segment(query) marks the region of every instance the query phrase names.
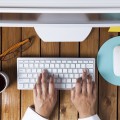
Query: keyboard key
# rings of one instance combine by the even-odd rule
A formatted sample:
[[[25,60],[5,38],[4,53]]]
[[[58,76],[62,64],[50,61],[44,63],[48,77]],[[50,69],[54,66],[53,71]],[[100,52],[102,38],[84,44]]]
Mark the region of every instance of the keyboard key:
[[[78,69],[78,73],[83,73],[83,70],[82,69]]]
[[[58,69],[58,73],[62,73],[62,69]]]
[[[50,64],[50,68],[54,68],[54,64]]]
[[[29,88],[33,89],[34,88],[34,84],[29,84]]]
[[[67,79],[67,83],[71,83],[71,79]]]
[[[77,63],[77,61],[73,61],[73,63]]]
[[[29,63],[34,63],[34,61],[29,61]]]
[[[88,61],[83,61],[83,63],[88,63]]]
[[[50,63],[51,62],[47,60],[46,63]]]
[[[80,68],[80,64],[76,64],[76,68]]]
[[[55,61],[51,61],[51,63],[55,63]]]
[[[66,64],[66,68],[70,68],[70,64]]]
[[[49,64],[45,64],[45,67],[46,69],[49,68]]]
[[[40,64],[40,68],[44,68],[44,64]]]
[[[30,79],[30,83],[35,83],[36,82],[35,79]]]
[[[81,68],[84,69],[85,67],[86,69],[85,64],[81,64]]]
[[[60,89],[65,89],[65,84],[55,84],[55,88]]]
[[[32,74],[28,74],[28,78],[32,78]]]
[[[93,68],[93,64],[86,64],[86,68]]]
[[[29,79],[19,79],[19,83],[29,83]]]
[[[60,68],[64,68],[65,66],[65,64],[60,64]]]
[[[57,79],[57,83],[61,83],[61,79]]]
[[[72,79],[72,83],[76,83],[76,79]]]
[[[37,73],[41,73],[42,71],[42,69],[37,69]]]
[[[35,68],[38,68],[40,66],[37,64],[35,64]]]
[[[93,73],[93,69],[89,69],[89,73],[93,74],[91,73]]]
[[[89,63],[95,63],[93,61],[89,61]]]
[[[28,68],[28,64],[24,64],[24,67],[27,68]]]
[[[19,78],[27,78],[27,74],[19,74]]]
[[[67,63],[72,63],[72,61],[67,61]]]
[[[67,73],[67,69],[63,69],[63,73]]]
[[[23,89],[23,84],[19,84],[18,87],[18,89]]]
[[[64,78],[69,78],[69,74],[64,74]]]
[[[68,73],[72,73],[72,69],[68,69]]]
[[[36,73],[37,72],[36,69],[32,69],[32,73]]]
[[[57,69],[53,69],[52,71],[53,73],[57,73]]]
[[[75,64],[71,64],[71,68],[75,68]]]
[[[52,73],[52,69],[47,69],[49,73]]]
[[[69,74],[69,78],[73,78],[74,76],[74,74]]]
[[[74,74],[74,78],[79,78],[81,76],[78,74]]]
[[[62,61],[62,63],[66,63],[66,61]]]
[[[33,74],[33,78],[36,78],[37,80],[38,76],[37,74]]]
[[[61,63],[61,61],[56,61],[56,63]]]
[[[72,84],[66,84],[66,88],[71,89],[72,88]]]
[[[23,68],[23,64],[19,64],[19,67],[22,68]]]
[[[27,74],[28,73],[31,73],[31,69],[26,69]]]
[[[24,89],[28,89],[29,87],[29,85],[28,84],[24,84]]]
[[[61,81],[62,83],[66,83],[66,79],[62,79]]]
[[[78,63],[84,63],[82,61],[78,61]]]
[[[77,69],[73,69],[73,73],[78,73],[78,70]]]
[[[55,64],[55,68],[59,68],[59,64]]]
[[[59,78],[63,78],[65,76],[63,74],[59,74]]]
[[[29,64],[29,67],[32,68],[33,68],[33,64]]]
[[[19,73],[25,73],[25,69],[19,69]]]

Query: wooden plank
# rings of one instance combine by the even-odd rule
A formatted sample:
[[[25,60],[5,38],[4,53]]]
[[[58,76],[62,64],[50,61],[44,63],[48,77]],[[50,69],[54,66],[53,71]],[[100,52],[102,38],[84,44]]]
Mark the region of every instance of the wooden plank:
[[[10,80],[10,84],[6,91],[2,93],[2,112],[1,116],[2,118],[0,119],[5,120],[19,120],[20,118],[20,91],[18,90],[17,89],[16,68],[17,70],[16,65],[16,58],[14,58],[10,60],[5,62],[2,62],[2,71],[4,71],[8,75]],[[4,51],[10,47],[12,45],[20,41],[21,39],[21,28],[2,28],[2,51]]]
[[[23,40],[30,37],[34,35],[36,36],[35,40],[32,46],[27,50],[22,53],[22,56],[27,57],[39,57],[40,55],[40,40],[38,36],[37,37],[35,30],[34,32],[34,28],[22,28],[22,40]],[[33,94],[32,90],[28,90],[27,92],[27,90],[23,90],[22,92],[21,90],[21,118],[22,118],[28,106],[33,105]]]
[[[99,79],[99,114],[101,119],[104,120],[117,120],[117,87],[112,85],[108,83],[100,76]],[[100,46],[103,46],[101,45],[110,38],[118,35],[118,33],[108,33],[108,28],[101,28],[100,31]]]
[[[59,57],[59,43],[54,43],[50,42],[52,43],[43,42],[42,40],[41,45],[41,56],[44,57]],[[58,115],[59,109],[59,91],[58,93],[58,99],[54,110],[51,116],[50,120],[58,120],[59,114]]]
[[[0,120],[1,120],[1,116],[2,104],[2,94],[0,94]],[[2,47],[2,43],[1,45],[2,41],[1,43],[2,34],[1,27],[0,30],[0,55],[2,51],[1,52]],[[0,72],[1,70],[1,60],[0,62]]]
[[[70,91],[60,91],[60,118],[58,119],[63,120],[77,120],[77,114],[78,114],[75,108],[71,102],[70,97],[71,99]],[[75,42],[77,43],[71,43],[73,42],[69,43],[68,42],[66,43],[61,43],[60,52],[61,52],[60,56],[63,57],[78,57],[79,55],[79,43]]]
[[[80,43],[80,57],[84,57],[83,58],[85,57],[96,58],[98,52],[99,38],[99,29],[98,28],[94,28],[87,39],[83,42]],[[98,84],[98,72],[96,67],[95,78],[97,79],[95,79],[97,86]],[[97,110],[97,107],[96,108]]]

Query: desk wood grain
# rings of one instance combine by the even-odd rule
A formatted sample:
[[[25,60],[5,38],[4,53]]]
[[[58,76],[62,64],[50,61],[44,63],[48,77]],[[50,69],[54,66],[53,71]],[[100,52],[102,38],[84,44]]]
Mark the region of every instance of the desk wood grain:
[[[94,57],[96,58],[98,50],[105,41],[111,37],[116,36],[119,34],[117,33],[108,33],[108,28],[94,28],[89,36],[84,42],[80,43],[79,42],[73,43],[66,42],[60,43],[46,43],[41,40],[40,39],[37,35],[33,28],[0,28],[0,52],[5,50],[13,44],[25,39],[33,35],[36,35],[36,38],[34,44],[26,51],[20,54],[19,55],[19,56],[30,57],[79,57]],[[28,106],[32,105],[33,103],[33,95],[32,91],[21,91],[17,90],[17,86],[16,67],[16,58],[13,59],[7,62],[2,62],[2,64],[0,64],[0,68],[8,74],[10,79],[10,85],[7,89],[6,91],[1,94],[0,95],[0,120],[21,120]],[[119,116],[120,110],[120,88],[112,85],[104,81],[105,80],[101,77],[96,68],[96,81],[98,90],[97,111],[97,112],[102,120],[120,120],[120,114]],[[50,120],[77,120],[78,118],[78,113],[72,104],[70,98],[70,91],[58,91],[58,100],[55,108],[51,116]]]

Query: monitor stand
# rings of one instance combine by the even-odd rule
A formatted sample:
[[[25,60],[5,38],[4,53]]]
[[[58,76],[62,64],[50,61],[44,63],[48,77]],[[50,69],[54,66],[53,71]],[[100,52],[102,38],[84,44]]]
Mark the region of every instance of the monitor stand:
[[[90,33],[92,29],[92,27],[82,27],[78,24],[42,24],[34,27],[36,32],[41,39],[45,42],[81,42],[85,40],[88,36]]]

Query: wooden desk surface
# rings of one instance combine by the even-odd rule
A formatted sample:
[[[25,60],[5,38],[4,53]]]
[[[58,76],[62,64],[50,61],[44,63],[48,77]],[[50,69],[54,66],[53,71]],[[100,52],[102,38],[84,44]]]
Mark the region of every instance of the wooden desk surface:
[[[119,34],[117,33],[108,33],[108,28],[94,28],[89,36],[84,42],[80,43],[79,42],[73,43],[75,42],[69,43],[45,43],[39,39],[39,37],[36,38],[35,42],[30,49],[18,55],[21,56],[33,56],[42,57],[44,56],[49,57],[53,56],[54,57],[96,57],[98,51],[100,47],[105,41],[111,37],[117,36]],[[0,62],[0,69],[8,74],[10,79],[10,85],[6,91],[1,94],[0,95],[0,120],[20,120],[24,114],[26,109],[29,105],[33,104],[33,98],[32,91],[21,91],[17,90],[17,85],[16,87],[17,82],[16,75],[16,58],[6,62]],[[98,88],[98,96],[97,107],[97,111],[99,115],[102,120],[120,120],[120,109],[119,111],[120,105],[120,88],[112,85],[104,81],[104,80],[100,75],[96,68],[96,81]],[[51,120],[77,120],[78,116],[78,114],[74,107],[71,103],[70,98],[70,91],[59,91],[58,101],[55,109],[51,117]],[[33,28],[0,28],[0,52],[1,52],[5,50],[12,45],[26,38],[36,34]]]

